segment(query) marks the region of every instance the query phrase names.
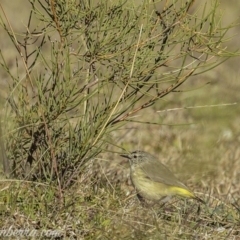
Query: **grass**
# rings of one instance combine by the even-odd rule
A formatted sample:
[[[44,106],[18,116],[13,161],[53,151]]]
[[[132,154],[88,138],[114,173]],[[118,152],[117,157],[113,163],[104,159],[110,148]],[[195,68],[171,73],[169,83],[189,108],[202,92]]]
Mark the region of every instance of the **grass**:
[[[230,239],[234,236],[239,234],[239,210],[226,199],[221,200],[212,196],[205,196],[207,199],[207,204],[203,205],[191,200],[174,199],[162,207],[156,206],[149,208],[143,207],[135,197],[132,197],[127,199],[121,191],[111,191],[106,188],[100,188],[98,194],[93,195],[92,191],[86,191],[79,189],[66,194],[65,208],[61,209],[56,208],[56,203],[51,190],[39,185],[34,187],[32,183],[18,184],[20,183],[11,183],[11,187],[5,190],[6,198],[4,204],[5,208],[1,212],[3,217],[9,219],[1,222],[1,229],[9,229],[10,225],[16,229],[36,229],[40,231],[44,229],[55,230],[64,238],[78,236],[87,239],[158,239],[166,238],[169,239],[190,239],[195,238]]]
[[[129,177],[129,167],[127,162],[116,154],[108,154],[100,156],[87,170],[85,177],[81,177],[75,187],[65,192],[64,206],[59,207],[57,195],[57,190],[49,186],[30,182],[1,180],[1,215],[2,219],[0,229],[23,229],[54,230],[64,238],[78,236],[84,239],[233,239],[239,237],[239,218],[240,210],[238,184],[240,175],[238,162],[239,156],[239,128],[237,122],[238,117],[236,112],[236,117],[230,116],[234,121],[227,121],[219,120],[219,124],[214,124],[218,121],[219,115],[213,114],[208,122],[207,126],[203,124],[197,124],[193,127],[189,126],[179,127],[162,126],[160,130],[158,126],[147,125],[143,126],[133,123],[117,135],[125,148],[132,150],[139,148],[156,154],[185,183],[200,197],[204,199],[207,204],[203,205],[193,200],[173,199],[164,206],[144,207],[135,196]],[[209,116],[205,112],[191,115],[177,112],[178,118],[186,121],[190,119],[200,122]],[[229,113],[230,107],[222,108],[221,116]],[[222,128],[233,133],[225,136]],[[165,121],[171,120],[170,116],[166,114]],[[120,138],[121,134],[125,138]]]

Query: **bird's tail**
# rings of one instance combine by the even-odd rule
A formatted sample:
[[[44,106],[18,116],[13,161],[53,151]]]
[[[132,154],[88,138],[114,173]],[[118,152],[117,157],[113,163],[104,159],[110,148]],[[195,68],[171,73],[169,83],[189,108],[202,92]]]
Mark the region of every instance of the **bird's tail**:
[[[187,189],[179,187],[173,186],[171,188],[172,193],[173,191],[174,193],[175,194],[183,197],[196,199],[198,201],[204,204],[206,203],[202,200],[202,199],[198,197],[193,193]]]

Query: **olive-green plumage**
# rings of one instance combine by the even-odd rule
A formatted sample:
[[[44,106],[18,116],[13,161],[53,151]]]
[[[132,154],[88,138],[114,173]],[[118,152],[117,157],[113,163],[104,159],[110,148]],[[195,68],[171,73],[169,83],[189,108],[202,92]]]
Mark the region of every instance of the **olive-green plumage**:
[[[139,195],[144,198],[150,200],[161,200],[166,197],[170,197],[176,195],[188,198],[193,198],[203,203],[205,202],[199,198],[192,192],[181,182],[177,179],[171,171],[156,158],[150,154],[143,151],[136,151],[129,154],[125,154],[121,155],[121,156],[129,159],[131,172],[131,179]]]

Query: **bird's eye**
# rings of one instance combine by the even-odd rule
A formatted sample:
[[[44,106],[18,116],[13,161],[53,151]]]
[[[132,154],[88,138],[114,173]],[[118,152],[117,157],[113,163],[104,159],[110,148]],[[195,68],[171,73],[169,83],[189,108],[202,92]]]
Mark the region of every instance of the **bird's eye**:
[[[134,155],[133,158],[137,158],[137,155]]]

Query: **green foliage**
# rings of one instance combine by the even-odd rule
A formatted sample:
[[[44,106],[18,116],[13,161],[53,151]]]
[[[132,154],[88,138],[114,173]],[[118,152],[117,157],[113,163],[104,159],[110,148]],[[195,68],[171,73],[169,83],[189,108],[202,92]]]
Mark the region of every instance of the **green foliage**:
[[[205,5],[201,10],[191,12],[195,1],[173,1],[169,4],[164,1],[151,4],[145,3],[136,7],[127,2],[91,1],[53,1],[29,0],[31,9],[25,33],[18,33],[13,31],[8,21],[1,16],[1,23],[15,47],[19,55],[16,61],[17,72],[13,74],[1,53],[1,66],[9,75],[12,80],[9,85],[10,92],[7,101],[10,111],[10,116],[14,118],[10,127],[15,131],[9,131],[7,143],[8,155],[12,171],[11,176],[20,179],[34,180],[57,184],[59,188],[59,194],[73,184],[83,172],[87,163],[104,150],[109,142],[111,132],[115,131],[128,121],[133,114],[152,105],[158,100],[173,92],[190,77],[212,69],[234,53],[226,52],[223,44],[226,40],[225,35],[232,26],[221,27],[221,18],[217,13],[218,2],[216,1],[208,9]]]

